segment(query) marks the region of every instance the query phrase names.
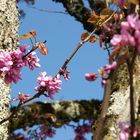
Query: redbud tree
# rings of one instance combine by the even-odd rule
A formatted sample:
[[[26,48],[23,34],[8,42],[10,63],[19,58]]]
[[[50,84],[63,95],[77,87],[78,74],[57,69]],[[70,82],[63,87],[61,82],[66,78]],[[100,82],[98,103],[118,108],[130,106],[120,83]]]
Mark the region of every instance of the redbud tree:
[[[37,83],[35,89],[36,93],[32,96],[21,91],[16,95],[18,96],[10,100],[10,85],[17,82],[22,79],[21,74],[22,67],[27,67],[32,71],[36,68],[40,68],[39,59],[35,52],[38,48],[42,55],[48,55],[48,49],[45,45],[46,41],[42,42],[37,39],[35,31],[31,31],[20,36],[17,35],[18,27],[18,14],[15,0],[4,0],[0,2],[1,25],[0,44],[0,71],[1,81],[0,103],[1,107],[0,114],[0,139],[46,139],[55,135],[57,128],[66,125],[74,129],[75,134],[74,139],[77,140],[85,140],[85,134],[92,133],[92,140],[127,140],[140,139],[139,120],[139,110],[140,96],[139,79],[140,67],[139,63],[140,47],[140,43],[139,39],[140,35],[140,1],[136,0],[100,0],[88,0],[89,8],[85,6],[82,0],[52,0],[61,3],[66,9],[68,14],[75,17],[77,21],[81,22],[87,31],[82,33],[81,38],[75,49],[67,58],[56,74],[54,76],[48,75],[47,70],[40,73],[37,79]],[[102,101],[95,100],[89,101],[65,101],[57,103],[50,103],[36,102],[26,105],[25,104],[33,101],[33,100],[42,96],[53,99],[56,93],[60,93],[62,82],[62,78],[64,78],[64,82],[70,78],[69,74],[68,65],[80,48],[87,42],[94,43],[98,41],[100,42],[100,47],[108,53],[108,63],[96,71],[85,73],[85,81],[94,82],[98,78],[100,78],[102,87],[104,88],[104,96]],[[17,42],[26,39],[30,39],[32,46],[28,48],[28,45],[18,45]],[[18,105],[9,110],[10,102],[13,102],[18,100]],[[24,130],[24,133],[15,133],[16,130],[21,128]],[[31,0],[25,0],[25,2],[34,4],[35,1]],[[81,118],[84,122],[80,122]]]

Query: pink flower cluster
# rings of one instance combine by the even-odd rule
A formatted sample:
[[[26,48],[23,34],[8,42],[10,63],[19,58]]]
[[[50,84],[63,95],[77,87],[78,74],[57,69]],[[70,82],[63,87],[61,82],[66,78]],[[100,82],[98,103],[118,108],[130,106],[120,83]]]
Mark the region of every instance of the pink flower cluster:
[[[140,21],[138,16],[133,15],[129,15],[127,18],[127,21],[122,22],[121,25],[121,30],[120,34],[115,34],[111,40],[110,43],[115,47],[131,46],[135,47],[140,55],[140,39],[139,41],[140,35]]]
[[[117,67],[117,63],[115,60],[112,64],[108,65],[106,65],[102,68],[98,70],[98,73],[86,73],[85,75],[85,79],[89,81],[94,81],[98,78],[98,74],[102,79],[102,83],[101,81],[103,87],[106,83],[106,79],[107,80],[109,75],[110,75],[111,70],[113,70]]]
[[[57,76],[53,78],[52,76],[47,76],[47,74],[45,71],[40,73],[38,78],[37,79],[38,84],[39,82],[39,86],[34,88],[36,89],[34,90],[41,91],[43,87],[44,88],[46,88],[44,89],[48,92],[47,96],[45,93],[44,95],[48,97],[53,98],[53,94],[59,92],[59,91],[61,88],[60,87],[62,83],[62,81],[60,79],[60,75],[57,75]]]
[[[87,133],[91,133],[92,131],[91,124],[85,124],[81,126],[78,126],[75,130],[75,135],[76,133],[75,138],[74,140],[85,140],[87,139],[83,136]]]
[[[23,58],[23,56],[26,50],[27,46],[21,46],[21,48],[20,49],[13,52],[1,52],[0,55],[0,75],[4,75],[5,76],[4,81],[8,84],[12,82],[17,83],[19,79],[20,81],[21,79],[21,73],[20,75],[21,69],[24,67],[22,66],[27,66],[28,63],[29,68],[32,69],[35,67],[40,67],[39,62],[38,64],[39,59],[35,56],[34,57],[34,53],[32,53]]]
[[[37,135],[37,136],[39,139],[39,140],[47,138],[47,137],[52,138],[54,138],[52,137],[56,134],[56,130],[52,127],[48,127],[44,125],[41,125],[40,127],[40,131]]]
[[[39,58],[37,57],[36,56],[36,52],[31,52],[30,54],[25,57],[25,59],[23,59],[23,60],[25,64],[25,66],[27,66],[31,69],[29,70],[34,70],[35,67],[38,68],[40,67],[40,64],[37,62],[39,62]]]
[[[128,140],[129,139],[129,135],[131,128],[130,123],[128,122],[120,122],[119,125],[119,127],[121,131],[120,130],[120,135],[119,136],[120,140]],[[138,132],[139,131],[135,130],[133,132],[133,138],[136,138],[138,136]]]
[[[12,101],[17,101],[18,100],[22,103],[23,103],[27,100],[29,99],[29,94],[27,94],[19,93],[17,98],[12,99]]]

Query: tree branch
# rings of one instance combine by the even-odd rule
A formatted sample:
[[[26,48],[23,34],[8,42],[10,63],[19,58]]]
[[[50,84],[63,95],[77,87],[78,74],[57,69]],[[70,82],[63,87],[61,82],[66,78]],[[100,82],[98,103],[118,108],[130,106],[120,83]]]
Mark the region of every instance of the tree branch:
[[[89,31],[92,31],[94,27],[92,27],[94,26],[86,21],[90,18],[92,12],[91,9],[85,7],[83,1],[81,0],[52,0],[56,2],[62,3],[67,12],[72,16],[78,21],[82,23],[85,29]]]
[[[28,6],[28,7],[39,11],[48,13],[61,14],[68,15],[68,13],[61,11],[50,10],[38,8],[34,6]]]
[[[97,121],[97,131],[96,129],[95,135],[93,139],[94,140],[102,140],[103,136],[104,129],[103,128],[105,124],[105,120],[107,111],[109,104],[110,95],[111,91],[111,81],[109,78],[106,83],[106,85],[104,91],[104,95],[103,100],[101,113]]]
[[[45,124],[49,126],[60,127],[66,123],[71,121],[75,121],[75,122],[81,119],[87,119],[89,120],[95,118],[93,119],[97,119],[97,116],[99,113],[101,101],[97,100],[91,100],[89,101],[83,100],[79,101],[65,101],[54,103],[48,103],[38,102],[32,103],[29,105],[23,106],[17,113],[14,117],[10,119],[10,124],[9,128],[10,132],[12,132],[17,129],[24,128],[28,126],[30,127],[31,126],[39,124]],[[12,111],[16,108],[12,108],[11,111]]]

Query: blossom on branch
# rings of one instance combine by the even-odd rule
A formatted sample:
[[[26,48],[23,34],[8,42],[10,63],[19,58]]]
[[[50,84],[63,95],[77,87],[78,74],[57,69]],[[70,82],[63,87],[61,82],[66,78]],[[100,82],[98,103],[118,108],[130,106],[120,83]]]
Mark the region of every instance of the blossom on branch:
[[[126,46],[131,46],[136,48],[139,55],[140,53],[140,43],[139,39],[140,35],[140,21],[139,17],[134,15],[133,13],[131,16],[130,14],[127,18],[127,21],[123,21],[121,24],[121,30],[120,34],[115,34],[111,40],[110,42],[111,44],[114,48]]]
[[[54,138],[52,137],[56,134],[56,130],[52,127],[48,127],[44,125],[41,125],[40,128],[40,132],[37,134],[38,138],[42,139],[40,138],[44,139],[42,138],[48,138],[46,137]]]
[[[45,95],[48,97],[53,98],[53,94],[58,93],[61,88],[60,87],[62,83],[61,79],[60,81],[60,76],[57,76],[53,78],[52,76],[47,76],[47,74],[45,71],[40,73],[38,78],[37,79],[38,84],[39,82],[39,86],[35,87],[35,90],[40,91],[43,89],[41,88],[45,88],[45,90],[49,93],[46,95],[47,94],[43,94]]]
[[[23,103],[27,100],[29,99],[29,94],[24,94],[19,92],[18,97],[11,100],[13,101],[17,101],[18,100],[22,103]]]
[[[29,70],[34,70],[35,66],[37,68],[41,67],[39,63],[38,63],[40,59],[36,56],[35,57],[36,53],[37,52],[31,52],[30,54],[26,56],[23,60],[25,64],[25,66],[27,66],[31,69]]]
[[[63,68],[60,68],[59,73],[61,76],[62,74],[65,80],[69,80],[70,78],[69,74],[70,72],[66,69],[68,68],[61,69]]]
[[[86,139],[85,136],[84,138],[85,134],[90,133],[92,132],[92,128],[90,123],[88,123],[86,124],[80,125],[76,127],[75,132],[75,139],[73,140],[86,140]]]
[[[95,81],[97,78],[97,74],[95,73],[86,73],[85,75],[85,79],[89,81]]]
[[[25,58],[24,55],[26,51],[27,46],[26,45],[22,45],[18,50],[11,52],[1,52],[0,55],[0,75],[4,75],[4,80],[6,84],[12,83],[12,82],[16,83],[20,80],[22,79],[20,74],[21,70],[24,67],[22,66],[27,66],[32,70],[34,70],[35,67],[40,67],[39,60],[37,56],[34,55],[37,53],[33,52],[29,53]]]
[[[103,87],[106,83],[106,79],[107,80],[112,70],[115,70],[117,66],[117,62],[115,61],[113,62],[112,63],[112,64],[105,65],[103,68],[98,69],[98,73],[86,73],[85,75],[85,79],[89,81],[95,81],[98,77],[99,75],[102,79],[101,83]]]
[[[119,136],[120,140],[128,140],[129,138],[130,133],[132,128],[129,122],[119,122],[120,134]],[[136,138],[138,135],[138,131],[137,130],[133,130],[133,138]]]
[[[20,72],[22,68],[24,65],[24,63],[22,59],[22,52],[20,50],[16,50],[16,51],[10,53],[8,52],[1,52],[0,55],[0,74],[4,74],[5,76],[4,80],[6,81],[4,82],[8,84],[12,82],[17,83],[19,79],[20,81],[21,79],[21,77]]]

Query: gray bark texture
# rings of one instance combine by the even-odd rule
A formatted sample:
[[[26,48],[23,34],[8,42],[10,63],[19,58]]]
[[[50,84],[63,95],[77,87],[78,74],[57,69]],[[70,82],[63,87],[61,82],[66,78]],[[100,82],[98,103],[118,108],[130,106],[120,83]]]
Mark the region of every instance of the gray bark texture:
[[[110,140],[108,139],[115,140],[119,140],[119,135],[120,131],[119,126],[119,122],[130,122],[130,92],[129,79],[127,65],[126,63],[124,64],[119,66],[119,67],[115,72],[112,78],[112,91],[109,103],[110,104],[106,115],[105,118],[105,124],[103,128],[104,130],[104,135],[102,139],[105,140]],[[139,131],[139,109],[140,89],[140,60],[139,55],[136,59],[134,68],[133,73],[134,83],[133,81],[134,93],[135,113],[136,123],[136,127]]]
[[[0,0],[0,52],[7,51],[12,51],[16,49],[17,47],[17,34],[19,22],[18,21],[18,13],[16,7],[16,0]],[[2,75],[0,78],[0,121],[7,117],[9,114],[9,110],[10,92],[10,85],[6,85],[4,82]],[[8,138],[8,126],[9,122],[8,121],[0,125],[0,140],[7,140]]]
[[[17,129],[23,128],[30,127],[34,125],[40,124],[44,124],[48,126],[53,126],[56,128],[58,128],[71,121],[77,122],[78,121],[81,119],[87,120],[91,120],[94,118],[95,121],[100,111],[100,107],[101,101],[97,100],[88,100],[90,101],[84,100],[80,100],[82,101],[64,101],[52,103],[35,102],[28,105],[24,106],[18,111],[17,115],[13,117],[10,121],[10,131],[12,132]],[[14,110],[14,109],[15,108],[11,109]]]

